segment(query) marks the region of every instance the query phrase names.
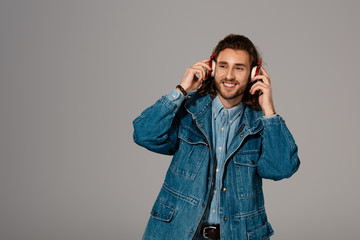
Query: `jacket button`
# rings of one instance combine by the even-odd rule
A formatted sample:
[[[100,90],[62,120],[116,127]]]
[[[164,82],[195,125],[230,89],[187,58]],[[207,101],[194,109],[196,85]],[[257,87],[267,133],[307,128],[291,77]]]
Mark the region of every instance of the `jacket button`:
[[[240,137],[243,137],[243,133],[242,134],[241,132]]]
[[[254,162],[252,159],[251,164],[255,164],[255,160]]]
[[[225,217],[222,219],[225,221],[227,221],[227,218]]]
[[[191,228],[190,233],[193,233],[193,230]]]
[[[199,127],[202,127],[204,125],[200,124],[199,123]]]
[[[263,235],[262,240],[265,240],[265,237]]]
[[[202,207],[205,207],[205,204],[203,202]]]
[[[194,141],[190,138],[187,140],[190,142]]]
[[[156,216],[157,214],[157,212],[154,212],[153,215]]]

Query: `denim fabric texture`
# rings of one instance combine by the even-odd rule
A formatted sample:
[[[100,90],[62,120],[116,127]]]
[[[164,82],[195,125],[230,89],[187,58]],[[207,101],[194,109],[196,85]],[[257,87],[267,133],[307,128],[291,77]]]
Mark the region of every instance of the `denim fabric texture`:
[[[210,95],[200,96],[193,92],[187,99],[174,92],[174,96],[164,96],[144,111],[133,121],[134,129],[133,139],[136,143],[154,152],[173,156],[162,187],[153,206],[143,238],[148,240],[155,239],[196,239],[202,224],[210,207],[215,189],[217,163],[214,152],[212,118],[212,105],[213,99]],[[221,236],[221,240],[247,240],[268,239],[274,233],[266,215],[262,187],[262,178],[277,180],[290,177],[298,170],[300,163],[295,142],[283,119],[278,115],[271,117],[264,117],[262,111],[256,111],[244,105],[244,107],[238,129],[228,146],[225,156],[223,173],[218,181],[222,187],[219,193],[219,213]]]

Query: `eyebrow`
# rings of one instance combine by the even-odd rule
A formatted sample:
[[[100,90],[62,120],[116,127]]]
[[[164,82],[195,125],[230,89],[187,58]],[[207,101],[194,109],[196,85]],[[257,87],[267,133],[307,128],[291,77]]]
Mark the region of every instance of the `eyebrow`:
[[[246,65],[242,63],[236,63],[233,65],[240,66],[246,67]],[[217,64],[228,64],[228,63],[224,61],[221,61]]]

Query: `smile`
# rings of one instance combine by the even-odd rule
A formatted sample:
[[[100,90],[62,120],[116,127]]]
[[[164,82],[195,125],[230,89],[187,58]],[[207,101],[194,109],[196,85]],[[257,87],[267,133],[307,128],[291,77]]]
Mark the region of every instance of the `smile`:
[[[224,86],[230,88],[231,88],[237,85],[236,83],[223,82]]]

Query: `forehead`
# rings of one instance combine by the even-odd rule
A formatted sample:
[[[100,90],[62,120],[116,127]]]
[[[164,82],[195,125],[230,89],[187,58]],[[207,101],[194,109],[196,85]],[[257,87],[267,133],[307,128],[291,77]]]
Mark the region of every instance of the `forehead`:
[[[217,60],[217,62],[225,62],[231,64],[241,64],[250,65],[250,58],[248,52],[244,50],[236,50],[228,48],[226,48],[219,53]]]

